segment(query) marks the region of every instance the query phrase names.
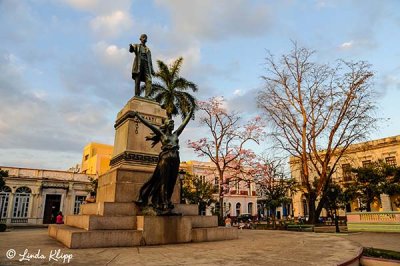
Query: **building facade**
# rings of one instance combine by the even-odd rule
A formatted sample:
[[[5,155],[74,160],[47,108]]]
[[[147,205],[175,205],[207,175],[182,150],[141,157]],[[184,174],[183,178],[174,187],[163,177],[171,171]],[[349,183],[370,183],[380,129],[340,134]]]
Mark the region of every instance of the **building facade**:
[[[225,214],[229,214],[234,217],[244,213],[249,213],[254,216],[257,215],[257,199],[255,186],[253,182],[241,181],[237,182],[235,181],[224,187],[224,206],[223,206]],[[81,170],[82,173],[91,174],[97,174],[101,175],[110,169],[109,163],[112,155],[113,147],[114,146],[92,142],[86,145],[83,151]],[[195,176],[200,177],[210,182],[219,187],[219,180],[216,168],[214,164],[210,162],[190,161],[180,163],[180,168],[184,170],[188,173]],[[202,214],[207,215],[211,215],[214,209],[219,208],[218,204],[209,207],[202,211]],[[219,198],[219,194],[215,194],[215,198]]]
[[[333,181],[340,184],[351,183],[354,176],[351,174],[351,168],[355,168],[367,165],[378,160],[382,160],[388,164],[396,166],[400,163],[400,135],[396,136],[390,137],[351,145],[339,161],[333,173],[332,177]],[[380,202],[376,201],[371,207],[373,211],[400,211],[400,208],[396,202],[400,202],[400,195],[389,196],[382,194],[380,197]],[[293,195],[294,213],[295,215],[308,216],[307,202],[302,190]],[[291,157],[291,170],[292,176],[301,183],[299,163]],[[344,216],[346,212],[351,212],[358,211],[360,207],[360,201],[356,200],[346,207],[346,210],[342,210],[339,215]],[[325,216],[327,212],[324,212],[320,215]],[[334,157],[332,161],[336,161]]]
[[[110,162],[113,151],[113,146],[111,145],[103,144],[99,143],[91,142],[84,147],[83,152],[81,168],[81,172],[92,175],[100,175],[106,173],[110,168]]]
[[[227,179],[224,186],[222,186],[224,190],[223,199],[223,211],[225,215],[229,214],[233,217],[237,217],[238,215],[248,213],[254,216],[257,216],[257,197],[254,183],[247,180],[236,180],[235,178],[231,178],[231,182]],[[204,179],[204,181],[212,182],[217,188],[220,188],[220,182],[216,167],[212,162],[191,161],[181,162],[180,168],[192,175]],[[211,215],[213,210],[219,209],[219,203],[212,205],[204,210],[202,214],[207,215]],[[213,196],[217,199],[220,197],[218,193]]]
[[[8,171],[8,177],[5,178],[5,185],[0,192],[0,207],[1,221],[9,225],[38,224],[45,224],[54,223],[54,219],[60,210],[65,215],[79,214],[80,206],[85,199],[91,189],[92,184],[88,177],[91,175],[64,171],[25,168],[5,167],[0,166],[0,169]]]

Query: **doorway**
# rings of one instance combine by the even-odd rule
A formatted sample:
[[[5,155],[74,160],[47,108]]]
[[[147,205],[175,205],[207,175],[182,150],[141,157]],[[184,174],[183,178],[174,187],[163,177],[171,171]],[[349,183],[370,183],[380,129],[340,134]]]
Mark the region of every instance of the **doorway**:
[[[60,210],[61,199],[61,195],[53,194],[47,194],[46,197],[44,214],[43,219],[43,224],[46,224],[55,223],[55,218]]]

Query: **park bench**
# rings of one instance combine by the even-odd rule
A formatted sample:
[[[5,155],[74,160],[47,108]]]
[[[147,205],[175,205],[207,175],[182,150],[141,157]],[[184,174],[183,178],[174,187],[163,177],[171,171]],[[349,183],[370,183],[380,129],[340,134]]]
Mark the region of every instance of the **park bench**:
[[[314,232],[314,225],[298,224],[290,224],[288,225],[287,226],[287,230],[290,231],[295,231],[310,232]]]

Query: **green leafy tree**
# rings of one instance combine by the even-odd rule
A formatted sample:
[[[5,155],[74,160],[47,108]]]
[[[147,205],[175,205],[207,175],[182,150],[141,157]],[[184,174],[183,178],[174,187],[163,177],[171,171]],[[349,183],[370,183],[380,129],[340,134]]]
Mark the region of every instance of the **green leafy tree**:
[[[283,169],[281,165],[281,161],[277,160],[265,160],[262,162],[255,165],[257,169],[255,177],[255,182],[257,187],[257,191],[262,203],[270,210],[271,210],[273,227],[275,230],[276,226],[276,209],[284,204],[287,204],[292,202],[291,194],[298,190],[298,184],[294,178],[286,178]]]
[[[385,171],[387,176],[387,180],[388,181],[383,184],[383,189],[382,189],[384,193],[389,195],[392,196],[396,195],[400,195],[400,167],[390,166],[387,165]],[[394,203],[397,205],[395,206],[400,207],[400,201]]]
[[[97,194],[98,182],[98,177],[94,178],[96,177],[91,177],[89,176],[88,178],[91,182],[91,188],[90,192],[92,195],[96,195]]]
[[[190,113],[191,107],[196,107],[196,99],[187,91],[191,90],[195,93],[198,89],[196,84],[187,80],[179,75],[183,61],[183,57],[180,57],[169,66],[164,63],[163,61],[159,60],[157,62],[159,70],[156,72],[155,76],[161,82],[154,82],[152,85],[152,91],[149,96],[160,103],[162,107],[166,110],[168,118],[170,119],[174,116],[179,114],[183,117]]]
[[[8,177],[8,171],[2,170],[0,168],[0,191],[2,190],[5,185],[5,182],[4,177]],[[0,209],[0,222],[2,218],[3,203],[4,204],[3,200],[1,200]],[[5,225],[1,225],[0,230],[0,232],[5,231],[6,228]]]
[[[354,198],[359,198],[362,203],[360,210],[365,210],[369,212],[371,211],[371,204],[376,201],[380,202],[380,195],[384,193],[386,194],[393,195],[400,193],[400,167],[391,166],[387,164],[381,160],[380,160],[365,166],[351,169],[354,174],[355,172],[355,179],[353,184],[348,189]]]
[[[215,199],[214,194],[218,193],[218,188],[213,185],[210,181],[205,181],[198,177],[191,175],[187,173],[185,176],[183,181],[182,196],[185,200],[191,204],[198,204],[200,207],[205,206],[209,206],[213,203],[219,202]]]
[[[346,204],[350,202],[352,197],[349,197],[350,193],[347,193],[347,190],[337,183],[333,182],[329,182],[331,183],[327,186],[327,191],[325,192],[326,196],[325,206],[324,207],[330,215],[330,216],[334,218],[335,225],[336,229],[336,232],[339,233],[340,231],[338,221],[338,210],[341,209],[345,209],[346,205]]]
[[[4,177],[8,177],[8,171],[2,170],[0,168],[0,190],[5,186],[5,182]]]

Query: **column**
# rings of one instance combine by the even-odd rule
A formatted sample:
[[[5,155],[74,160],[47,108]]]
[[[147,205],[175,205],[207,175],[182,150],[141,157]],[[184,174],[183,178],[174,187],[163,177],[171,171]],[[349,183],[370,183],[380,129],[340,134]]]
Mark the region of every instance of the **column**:
[[[9,195],[9,203],[6,216],[7,220],[6,218],[6,224],[10,224],[11,222],[11,218],[13,213],[14,205],[14,194],[16,194],[12,191]]]
[[[391,200],[390,201],[390,196],[386,194],[381,194],[380,197],[382,205],[382,208],[383,212],[392,211]]]

